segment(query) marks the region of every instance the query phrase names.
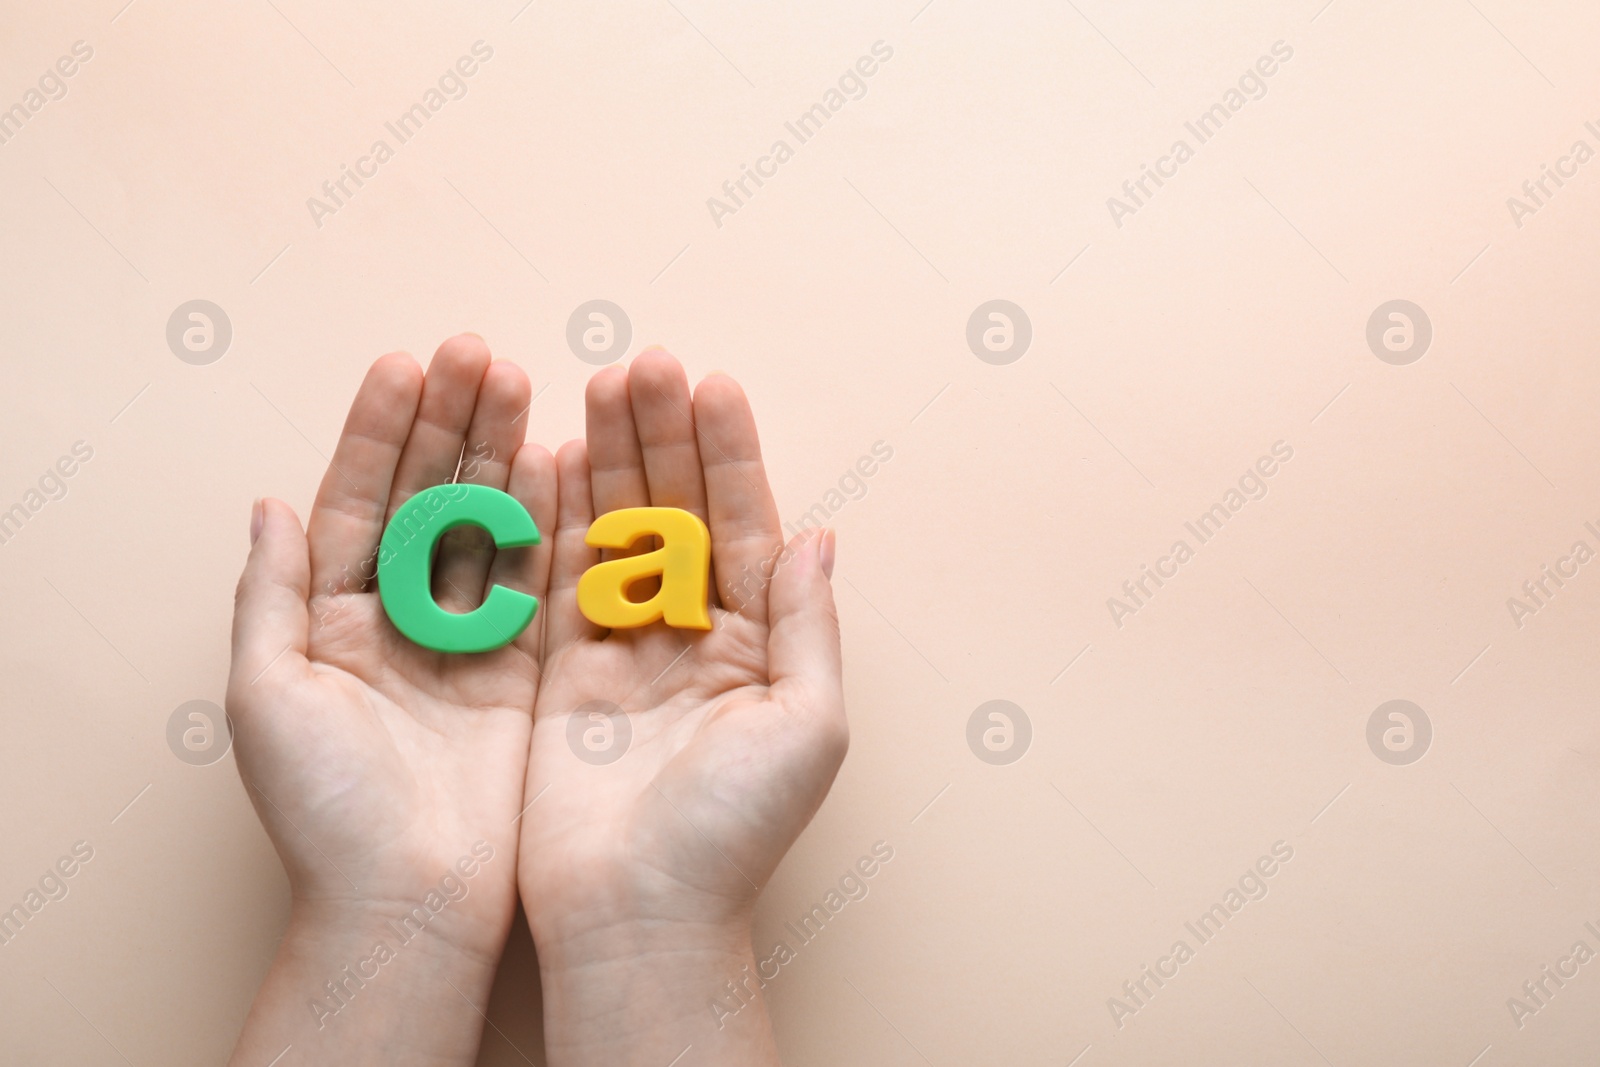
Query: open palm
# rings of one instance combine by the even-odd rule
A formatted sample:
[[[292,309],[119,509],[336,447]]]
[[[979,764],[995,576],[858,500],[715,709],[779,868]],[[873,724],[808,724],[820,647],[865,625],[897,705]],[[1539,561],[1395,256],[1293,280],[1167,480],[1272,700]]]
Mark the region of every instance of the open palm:
[[[385,522],[405,500],[426,487],[458,480],[500,488],[523,502],[543,531],[556,511],[556,471],[551,453],[523,440],[530,384],[514,364],[493,362],[481,339],[465,334],[441,345],[425,375],[408,354],[386,355],[372,366],[353,404],[304,533],[288,505],[268,499],[252,522],[256,541],[238,590],[228,702],[241,777],[287,869],[296,902],[375,905],[400,914],[419,902],[481,840],[495,852],[467,884],[468,894],[443,912],[438,929],[458,946],[494,959],[499,953],[514,911],[516,837],[538,674],[540,626],[531,626],[511,645],[490,653],[454,656],[421,648],[400,635],[386,617],[371,577]],[[482,530],[460,527],[443,538],[435,570],[434,597],[449,610],[469,611],[495,582],[543,598],[550,545],[497,552]]]
[[[587,445],[572,441],[557,453],[559,495],[545,633],[545,679],[538,693],[522,823],[520,891],[539,946],[588,935],[621,921],[723,922],[748,915],[758,892],[825,796],[847,747],[837,623],[828,578],[832,543],[810,530],[785,549],[749,405],[737,384],[723,375],[705,379],[691,397],[683,370],[668,353],[651,349],[626,370],[611,367],[591,380],[587,395]],[[634,630],[603,631],[580,615],[576,597],[577,578],[603,556],[583,539],[595,515],[635,506],[681,507],[700,516],[710,527],[714,575],[711,632],[671,629],[660,623]]]

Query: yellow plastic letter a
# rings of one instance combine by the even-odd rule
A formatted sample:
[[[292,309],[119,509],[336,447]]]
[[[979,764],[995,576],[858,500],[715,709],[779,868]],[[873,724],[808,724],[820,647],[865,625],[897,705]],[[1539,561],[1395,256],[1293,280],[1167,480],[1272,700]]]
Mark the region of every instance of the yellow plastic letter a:
[[[707,606],[710,557],[710,537],[706,525],[695,515],[679,508],[639,507],[612,511],[595,519],[588,531],[585,542],[592,547],[626,549],[645,536],[658,536],[663,547],[644,554],[605,561],[588,569],[581,577],[576,590],[581,614],[597,625],[613,629],[643,627],[661,619],[672,627],[703,630],[712,629]],[[661,589],[646,602],[629,601],[626,591],[637,580],[660,575]]]

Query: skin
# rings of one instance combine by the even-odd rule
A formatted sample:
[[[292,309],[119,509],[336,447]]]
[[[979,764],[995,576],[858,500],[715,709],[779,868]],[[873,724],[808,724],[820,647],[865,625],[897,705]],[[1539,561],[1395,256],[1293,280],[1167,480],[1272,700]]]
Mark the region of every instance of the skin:
[[[825,796],[849,743],[841,690],[838,630],[829,580],[831,539],[801,535],[786,552],[749,405],[735,381],[722,375],[707,378],[691,396],[683,370],[669,354],[652,349],[625,371],[612,367],[595,376],[586,392],[587,444],[569,443],[558,454],[560,492],[547,626],[547,677],[537,700],[518,881],[541,961],[547,1049],[552,1067],[583,1064],[664,1064],[692,1045],[682,1064],[776,1064],[778,1060],[762,1000],[719,1020],[711,1005],[729,982],[754,965],[749,928],[756,896]],[[679,506],[706,519],[712,535],[712,631],[700,632],[663,627],[603,632],[578,613],[575,590],[579,576],[602,557],[582,537],[595,514],[636,506]],[[575,760],[567,742],[569,717],[595,699],[626,710],[633,739],[624,757],[602,767]]]
[[[520,894],[540,955],[549,1064],[742,1064],[778,1063],[764,1002],[739,1007],[724,986],[754,961],[749,932],[756,895],[824,797],[847,747],[831,574],[833,537],[809,531],[784,547],[748,403],[733,380],[714,375],[691,394],[681,366],[659,349],[597,375],[587,391],[588,442],[569,442],[557,456],[523,440],[530,384],[514,364],[493,362],[482,339],[464,334],[441,345],[426,374],[403,352],[378,359],[360,388],[306,528],[282,501],[262,500],[251,515],[252,549],[238,588],[228,701],[241,777],[290,879],[291,918],[230,1063],[474,1063],[490,988]],[[539,617],[508,648],[453,656],[415,647],[390,625],[368,576],[386,519],[413,493],[455,478],[506,490],[526,506],[545,537],[541,546],[497,552],[479,529],[454,529],[440,545],[433,595],[451,611],[471,610],[496,582],[541,598]],[[712,631],[599,631],[577,611],[577,577],[601,557],[583,541],[594,514],[644,504],[685,507],[708,521],[713,543]],[[621,706],[633,735],[622,758],[601,767],[578,759],[566,741],[569,717],[593,699]],[[394,924],[418,904],[434,913],[403,941]],[[393,956],[374,963],[380,940]]]

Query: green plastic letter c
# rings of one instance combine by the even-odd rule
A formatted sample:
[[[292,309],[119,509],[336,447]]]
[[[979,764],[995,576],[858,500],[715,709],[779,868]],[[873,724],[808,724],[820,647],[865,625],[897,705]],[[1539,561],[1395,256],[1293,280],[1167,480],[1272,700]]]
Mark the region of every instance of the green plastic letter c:
[[[525,507],[510,495],[486,486],[455,483],[431,487],[410,498],[389,522],[380,543],[377,573],[381,603],[396,628],[414,643],[437,651],[462,653],[490,651],[511,643],[532,621],[538,608],[538,598],[495,584],[479,608],[457,615],[438,606],[431,593],[432,564],[439,539],[450,529],[467,524],[482,527],[500,549],[540,544],[540,533]]]

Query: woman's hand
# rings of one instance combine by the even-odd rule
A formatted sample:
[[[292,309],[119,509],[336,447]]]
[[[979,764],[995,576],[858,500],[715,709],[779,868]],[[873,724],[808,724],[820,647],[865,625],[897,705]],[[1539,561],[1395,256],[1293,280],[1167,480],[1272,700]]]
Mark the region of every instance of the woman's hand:
[[[766,1011],[758,999],[729,1017],[713,1010],[713,1000],[735,1004],[729,988],[753,963],[749,929],[757,894],[824,798],[847,749],[838,628],[831,591],[832,535],[807,530],[785,550],[749,404],[736,382],[722,375],[703,380],[692,398],[682,367],[663,350],[649,350],[627,370],[612,367],[595,376],[587,391],[587,446],[572,441],[558,452],[559,497],[545,635],[545,679],[538,692],[522,829],[518,884],[540,955],[549,1061],[553,1067],[575,1064],[667,1064],[692,1044],[690,1063],[776,1063]],[[708,522],[712,546],[711,632],[651,627],[606,632],[582,617],[575,597],[579,576],[603,557],[584,540],[594,516],[635,506],[683,507]],[[628,745],[613,763],[594,762],[615,752],[580,754],[609,733],[612,746]],[[621,708],[626,727],[606,720],[606,708]]]
[[[266,499],[252,518],[253,547],[238,587],[227,701],[241,778],[288,872],[292,899],[291,925],[236,1050],[235,1063],[265,1064],[292,1042],[298,1063],[474,1062],[488,990],[515,911],[517,833],[539,670],[539,619],[508,646],[486,654],[452,655],[421,648],[400,635],[385,615],[373,578],[380,536],[399,505],[424,488],[457,480],[504,489],[526,506],[544,532],[556,511],[556,470],[550,452],[523,441],[530,390],[527,376],[512,363],[493,363],[482,339],[464,334],[441,345],[425,375],[408,354],[387,355],[374,363],[359,391],[304,531],[288,505]],[[490,583],[544,598],[551,546],[498,551],[482,530],[466,526],[444,536],[435,569],[434,598],[454,612],[477,607]]]

